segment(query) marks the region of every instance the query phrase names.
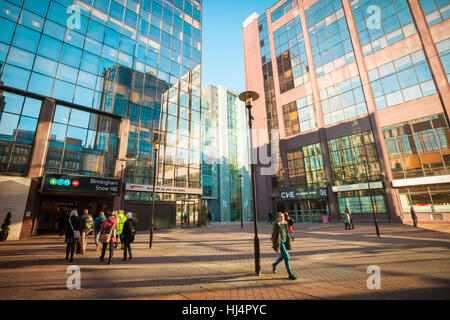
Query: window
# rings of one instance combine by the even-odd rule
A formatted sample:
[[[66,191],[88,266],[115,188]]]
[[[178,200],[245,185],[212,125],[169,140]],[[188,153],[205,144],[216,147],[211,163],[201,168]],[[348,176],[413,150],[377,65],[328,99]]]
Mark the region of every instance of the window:
[[[450,130],[443,114],[439,114],[383,128],[384,138],[394,179],[400,179],[427,176],[443,175],[450,174]]]
[[[325,74],[354,61],[355,60],[352,45],[346,20],[341,0],[331,1],[322,0],[305,10],[307,21],[316,70],[317,76],[319,77]]]
[[[282,93],[309,81],[309,72],[301,25],[299,17],[296,17],[274,32],[274,38],[280,86],[280,91]]]
[[[293,102],[283,106],[283,112],[285,128],[285,132],[286,136],[289,136],[315,129],[316,128],[314,100],[312,94]]]
[[[367,1],[361,0],[352,1],[352,10],[354,15],[359,37],[364,55],[368,55],[408,37],[416,32],[410,11],[406,0],[371,0]],[[378,12],[373,10],[373,6],[377,6],[381,15],[380,26],[372,25],[374,16]]]
[[[320,143],[306,146],[293,150],[287,152],[288,167],[289,183],[290,187],[297,188],[311,188],[326,187],[326,181],[321,148]]]
[[[369,77],[376,104],[377,110],[379,110],[429,95],[436,93],[436,91],[429,67],[422,50],[413,53],[369,71]]]
[[[448,38],[438,43],[436,43],[436,47],[438,52],[445,72],[447,76],[448,81],[450,84],[450,38]]]
[[[30,98],[25,98],[22,96],[4,92],[5,102],[5,108],[0,113],[0,173],[10,175],[18,175],[25,176],[27,172],[30,159],[33,142],[41,107],[42,101]]]
[[[296,4],[296,1],[294,0],[287,0],[287,1],[274,11],[271,15],[271,17],[272,23],[279,19],[280,18],[285,14],[291,10]]]
[[[444,1],[436,0],[420,0],[421,5],[427,21],[430,27],[447,19],[450,17],[450,5],[449,1],[443,0]]]

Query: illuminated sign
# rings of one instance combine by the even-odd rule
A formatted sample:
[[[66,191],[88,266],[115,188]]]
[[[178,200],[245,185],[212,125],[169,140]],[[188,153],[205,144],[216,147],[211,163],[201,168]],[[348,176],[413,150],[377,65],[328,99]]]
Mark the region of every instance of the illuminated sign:
[[[98,194],[111,195],[119,195],[120,191],[121,181],[118,179],[100,178],[96,177],[78,176],[73,176],[57,174],[48,174],[43,178],[42,187],[42,192],[74,193]]]
[[[287,190],[279,192],[279,198],[283,199],[284,200],[292,200],[313,199],[326,199],[328,198],[327,189],[325,188],[311,188],[309,189],[303,189]]]

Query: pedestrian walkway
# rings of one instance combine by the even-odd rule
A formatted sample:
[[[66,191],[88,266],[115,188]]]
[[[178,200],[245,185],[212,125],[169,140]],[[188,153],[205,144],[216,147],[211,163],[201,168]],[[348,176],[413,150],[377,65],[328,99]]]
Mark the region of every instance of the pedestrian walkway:
[[[73,264],[81,268],[81,290],[68,290],[66,284],[68,262],[64,260],[65,252],[64,239],[57,236],[43,236],[29,240],[0,243],[0,299],[337,299],[450,299],[450,226],[440,226],[435,231],[431,225],[426,229],[400,225],[380,225],[381,237],[377,239],[373,225],[357,225],[355,230],[345,231],[343,225],[294,225],[296,239],[290,252],[292,270],[300,278],[295,281],[287,280],[284,265],[280,264],[276,274],[272,274],[271,265],[278,256],[271,248],[270,236],[271,226],[264,223],[259,224],[260,233],[262,276],[254,276],[253,233],[253,223],[246,223],[243,230],[240,225],[226,224],[214,224],[199,228],[155,231],[153,249],[148,249],[149,233],[139,233],[134,247],[133,260],[121,262],[121,250],[116,250],[113,265],[101,264],[90,237],[86,255],[76,255]],[[381,289],[368,290],[366,282],[369,275],[366,270],[371,264],[381,268]]]

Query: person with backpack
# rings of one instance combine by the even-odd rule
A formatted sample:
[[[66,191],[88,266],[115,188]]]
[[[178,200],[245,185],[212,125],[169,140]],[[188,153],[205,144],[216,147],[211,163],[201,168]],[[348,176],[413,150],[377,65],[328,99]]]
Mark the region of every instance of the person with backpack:
[[[114,249],[114,245],[116,242],[117,220],[112,212],[107,218],[107,220],[102,224],[101,230],[100,239],[102,243],[102,252],[100,258],[101,262],[104,262],[105,253],[109,244],[109,259],[108,264],[111,264],[113,256]]]
[[[121,249],[123,249],[123,243],[122,234],[124,225],[127,219],[127,218],[125,215],[123,210],[119,210],[119,211],[116,217],[117,219],[117,232],[118,240],[120,240],[121,245]],[[117,241],[115,247],[116,249],[117,247]]]
[[[96,251],[99,251],[100,249],[100,236],[101,228],[103,224],[106,220],[106,217],[103,211],[100,211],[99,215],[95,218],[94,222],[95,240],[96,247]]]
[[[129,254],[129,259],[132,259],[131,245],[134,241],[134,240],[136,233],[136,223],[132,218],[132,213],[128,212],[126,217],[127,219],[123,227],[122,239],[121,241],[123,245],[123,252],[124,256],[122,260],[122,261],[126,261],[127,259],[127,250]]]
[[[285,219],[288,225],[289,236],[291,237],[292,241],[296,240],[295,239],[293,231],[293,225],[295,222],[293,218],[291,217],[290,216],[288,212],[285,212],[284,215],[285,215]]]
[[[285,216],[282,212],[278,212],[276,218],[276,223],[273,225],[272,240],[273,249],[277,252],[281,252],[279,259],[272,265],[272,269],[273,273],[276,273],[276,268],[279,263],[284,260],[287,272],[288,272],[290,280],[296,280],[297,278],[292,272],[290,268],[290,257],[287,250],[291,250],[291,239],[288,234],[289,232],[287,223],[284,218]]]
[[[83,215],[81,216],[80,221],[82,229],[81,236],[81,254],[84,254],[86,250],[87,242],[87,237],[89,233],[93,230],[94,225],[94,221],[92,215],[89,214],[89,210],[88,209],[84,209],[83,211]]]
[[[73,258],[75,250],[75,246],[76,244],[79,240],[81,236],[81,231],[78,214],[76,210],[72,210],[66,224],[66,235],[65,242],[67,243],[66,250],[66,260],[69,259],[70,254],[70,258],[69,262],[73,262]]]

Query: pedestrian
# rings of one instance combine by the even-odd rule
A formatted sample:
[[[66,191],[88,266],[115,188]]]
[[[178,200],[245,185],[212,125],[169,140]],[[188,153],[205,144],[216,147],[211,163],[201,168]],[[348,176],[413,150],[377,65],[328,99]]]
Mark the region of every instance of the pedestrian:
[[[103,211],[100,211],[98,216],[94,221],[95,238],[96,250],[97,251],[101,250],[100,249],[100,237],[101,229],[103,224],[106,220],[106,217]]]
[[[351,227],[352,230],[354,230],[354,227],[352,215],[349,211],[347,207],[345,210],[345,212],[348,214],[349,218],[349,223]]]
[[[212,214],[210,209],[208,212],[208,224],[211,224],[212,218]]]
[[[84,254],[86,250],[87,242],[87,237],[93,229],[94,225],[94,220],[88,209],[83,209],[83,214],[80,218],[80,225],[82,229],[81,232],[81,254]]]
[[[272,238],[273,249],[277,252],[280,250],[281,254],[277,261],[273,265],[273,273],[276,273],[276,268],[279,263],[284,260],[287,272],[288,272],[290,280],[295,280],[297,279],[292,272],[290,268],[290,259],[289,255],[287,251],[291,249],[291,239],[288,235],[288,225],[284,218],[284,214],[278,211],[276,218],[276,222],[273,227]]]
[[[349,210],[345,210],[343,214],[345,227],[345,230],[350,230],[350,217],[348,211]]]
[[[113,256],[114,250],[114,245],[116,241],[117,223],[117,219],[112,212],[107,218],[107,220],[103,224],[101,231],[100,239],[102,243],[102,252],[100,258],[101,262],[104,262],[104,259],[107,247],[109,246],[109,259],[108,264],[111,264]]]
[[[417,228],[418,220],[415,210],[413,206],[411,206],[411,211],[410,209],[412,219],[413,221],[414,227]]]
[[[70,258],[69,262],[73,262],[73,258],[76,244],[79,240],[81,236],[81,231],[78,214],[76,210],[72,210],[66,224],[66,235],[65,242],[67,243],[66,250],[66,260]]]
[[[285,215],[285,219],[288,225],[289,236],[291,237],[292,241],[296,240],[295,239],[293,231],[293,224],[295,223],[294,219],[290,216],[288,212],[285,212],[284,215]]]
[[[268,224],[273,224],[273,215],[270,211],[268,214]]]
[[[123,210],[119,210],[119,211],[116,217],[117,219],[117,232],[118,240],[120,240],[121,245],[121,249],[123,249],[123,245],[122,234],[124,223],[126,222],[127,218],[125,215]],[[117,241],[115,247],[117,248]]]
[[[127,259],[127,250],[129,254],[129,259],[132,259],[131,242],[133,244],[136,233],[136,223],[132,218],[132,213],[128,212],[126,216],[127,219],[125,223],[124,223],[122,236],[123,250],[124,257],[123,257],[122,261],[126,261]]]

